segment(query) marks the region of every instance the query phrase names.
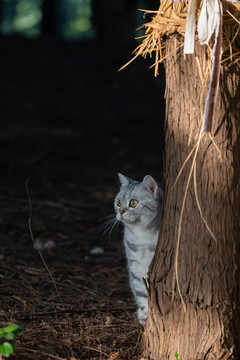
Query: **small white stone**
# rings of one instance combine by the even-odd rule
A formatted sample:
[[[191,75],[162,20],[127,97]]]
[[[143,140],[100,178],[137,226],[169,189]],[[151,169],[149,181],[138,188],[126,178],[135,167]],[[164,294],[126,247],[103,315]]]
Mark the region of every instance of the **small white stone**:
[[[89,253],[92,255],[99,255],[104,253],[104,249],[101,247],[95,247],[91,249]]]
[[[34,248],[39,250],[42,251],[48,250],[53,248],[56,247],[56,243],[52,240],[51,239],[47,240],[42,240],[38,238],[35,241],[35,243]]]
[[[44,246],[43,241],[37,238],[35,241],[34,248],[39,250],[42,251],[44,250]]]
[[[56,243],[52,240],[47,240],[44,244],[44,249],[51,249],[55,247],[56,247]]]

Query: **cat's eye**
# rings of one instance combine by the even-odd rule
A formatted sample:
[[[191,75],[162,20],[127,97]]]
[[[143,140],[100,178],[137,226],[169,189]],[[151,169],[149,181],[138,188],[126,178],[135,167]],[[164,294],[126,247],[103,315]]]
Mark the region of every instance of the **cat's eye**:
[[[129,206],[133,208],[137,206],[138,202],[137,200],[133,199],[132,199],[129,204]]]
[[[119,208],[122,204],[122,201],[119,199],[116,200],[116,204]]]

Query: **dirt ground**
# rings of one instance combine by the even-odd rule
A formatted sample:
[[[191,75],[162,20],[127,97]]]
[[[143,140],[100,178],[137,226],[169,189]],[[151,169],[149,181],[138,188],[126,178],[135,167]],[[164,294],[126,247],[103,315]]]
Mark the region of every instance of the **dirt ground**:
[[[15,354],[10,357],[14,360],[81,359],[140,359],[142,330],[134,317],[134,305],[129,288],[122,242],[121,226],[111,233],[104,234],[104,222],[109,215],[113,215],[113,199],[118,190],[117,172],[139,180],[148,173],[161,181],[162,165],[164,104],[163,100],[164,84],[163,75],[154,80],[153,70],[148,70],[151,62],[138,60],[121,73],[116,72],[131,56],[130,49],[111,49],[88,43],[65,44],[17,39],[0,39],[0,201],[1,205],[0,218],[0,327],[15,323],[24,325],[24,333],[17,337]],[[41,251],[48,269],[33,245],[30,229],[37,244],[49,244],[54,247]],[[30,207],[26,189],[27,178],[32,210],[29,230]],[[101,253],[94,254],[95,247],[100,247]]]

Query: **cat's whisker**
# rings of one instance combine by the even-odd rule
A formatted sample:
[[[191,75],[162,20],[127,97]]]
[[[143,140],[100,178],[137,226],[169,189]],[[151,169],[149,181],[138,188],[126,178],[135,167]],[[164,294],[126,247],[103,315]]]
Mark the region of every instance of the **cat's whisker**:
[[[111,227],[112,224],[115,223],[116,219],[115,215],[108,216],[108,219],[103,223],[103,227],[105,230],[106,232],[108,228]]]
[[[117,228],[120,222],[119,220],[118,222],[117,218],[115,222],[114,222],[109,230],[109,239],[111,239],[111,235],[113,231]]]
[[[103,224],[102,222],[102,227],[105,228],[107,227],[110,222],[114,220],[115,216],[116,215],[112,215],[108,216],[105,218]]]
[[[109,239],[111,236],[112,232],[116,227],[119,223],[120,222],[116,219],[115,215],[112,215],[107,217],[108,219],[103,223],[103,227],[104,231],[102,236],[103,238],[108,231],[109,233]]]

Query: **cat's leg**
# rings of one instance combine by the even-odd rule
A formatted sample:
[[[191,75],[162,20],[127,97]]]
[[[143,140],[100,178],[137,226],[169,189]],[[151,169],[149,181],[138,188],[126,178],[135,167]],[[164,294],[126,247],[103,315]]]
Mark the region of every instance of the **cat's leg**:
[[[137,319],[141,325],[144,325],[146,320],[148,308],[148,296],[147,291],[142,279],[132,272],[130,272],[130,284],[136,303],[138,308],[136,314]]]
[[[148,309],[148,299],[144,297],[145,298],[138,298],[138,308],[136,312],[136,316],[139,323],[144,326],[146,321]]]

